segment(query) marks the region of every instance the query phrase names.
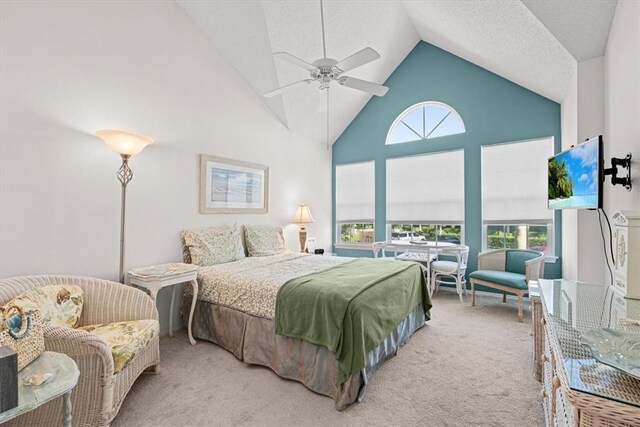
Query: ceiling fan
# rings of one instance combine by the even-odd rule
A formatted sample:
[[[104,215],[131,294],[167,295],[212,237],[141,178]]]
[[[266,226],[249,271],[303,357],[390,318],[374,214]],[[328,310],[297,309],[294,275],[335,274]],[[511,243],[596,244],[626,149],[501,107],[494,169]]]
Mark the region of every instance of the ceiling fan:
[[[388,88],[379,84],[343,75],[346,72],[380,58],[380,56],[374,49],[367,47],[340,61],[327,57],[326,52],[323,5],[322,0],[320,1],[322,26],[323,48],[323,58],[310,63],[286,52],[276,52],[274,56],[302,68],[310,73],[310,78],[289,84],[264,94],[265,97],[273,97],[302,84],[319,83],[320,97],[320,111],[327,111],[327,102],[328,90],[333,80],[340,85],[372,94],[380,97],[386,94]]]

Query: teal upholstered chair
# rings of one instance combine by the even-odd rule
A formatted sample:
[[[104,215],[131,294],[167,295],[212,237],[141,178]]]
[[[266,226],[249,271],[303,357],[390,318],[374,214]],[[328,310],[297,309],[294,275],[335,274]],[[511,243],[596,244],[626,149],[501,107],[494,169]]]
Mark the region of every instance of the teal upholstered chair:
[[[499,249],[478,254],[478,270],[470,273],[471,293],[471,304],[475,306],[475,284],[503,291],[503,302],[506,302],[506,293],[515,294],[518,299],[518,320],[522,322],[523,312],[523,297],[528,291],[528,281],[537,280],[544,275],[544,254],[537,251],[513,249]]]

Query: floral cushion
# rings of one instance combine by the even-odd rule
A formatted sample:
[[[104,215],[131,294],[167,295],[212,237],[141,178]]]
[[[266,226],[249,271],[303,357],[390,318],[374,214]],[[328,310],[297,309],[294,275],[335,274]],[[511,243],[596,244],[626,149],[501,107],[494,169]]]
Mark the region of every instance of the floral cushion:
[[[200,230],[184,230],[181,234],[184,244],[188,248],[190,259],[192,263],[200,266],[205,266],[212,265],[234,261],[245,257],[244,249],[240,229],[236,223],[230,226],[222,226],[212,227]]]
[[[128,365],[137,355],[145,350],[153,339],[159,335],[159,324],[157,320],[137,320],[133,321],[127,321],[84,326],[77,328],[98,336],[110,346],[114,363],[114,373],[118,373]]]
[[[77,325],[81,315],[83,306],[83,289],[76,285],[49,285],[31,289],[6,304],[20,306],[26,312],[35,309],[39,309],[42,315],[43,322],[55,325],[73,328]]]
[[[280,254],[286,252],[284,238],[282,229],[278,227],[266,225],[245,225],[244,228],[245,239],[249,256],[264,256]]]

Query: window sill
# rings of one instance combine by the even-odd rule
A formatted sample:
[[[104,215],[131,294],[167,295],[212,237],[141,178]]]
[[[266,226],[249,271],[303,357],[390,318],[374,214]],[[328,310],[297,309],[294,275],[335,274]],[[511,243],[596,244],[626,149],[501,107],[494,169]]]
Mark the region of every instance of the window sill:
[[[354,244],[342,243],[340,244],[335,244],[334,247],[336,249],[359,250],[372,250],[372,248],[371,244]]]

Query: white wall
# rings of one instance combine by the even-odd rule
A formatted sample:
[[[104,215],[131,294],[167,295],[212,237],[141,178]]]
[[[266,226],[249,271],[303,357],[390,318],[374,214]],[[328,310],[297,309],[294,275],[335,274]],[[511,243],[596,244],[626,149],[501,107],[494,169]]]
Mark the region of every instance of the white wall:
[[[130,162],[135,176],[128,189],[127,268],[181,260],[179,230],[186,228],[229,223],[265,223],[284,226],[289,249],[297,249],[297,228],[289,222],[298,203],[309,203],[316,223],[308,226],[309,234],[328,250],[331,239],[331,154],[325,147],[289,132],[268,110],[262,100],[219,55],[174,2],[156,1],[133,2],[5,2],[1,2],[0,113],[0,277],[34,274],[78,274],[117,280],[119,239],[120,185],[115,176],[121,159],[92,134],[99,128],[122,128],[149,135],[157,141]],[[202,215],[198,213],[198,156],[201,152],[270,166],[270,209],[267,215]],[[159,309],[166,312],[169,291],[160,294]],[[160,326],[166,331],[169,318],[164,316]]]
[[[582,142],[589,138],[604,134],[604,57],[597,57],[592,59],[584,61],[578,63],[577,73],[578,85],[578,124],[577,133],[578,139],[575,143]],[[599,229],[598,212],[594,210],[578,210],[577,215],[577,222],[578,272],[577,279],[584,282],[593,283],[601,283],[604,273],[604,246]],[[603,190],[607,192],[608,188]]]
[[[640,210],[640,2],[632,1],[619,1],[616,10],[606,50],[604,68],[605,102],[605,136],[608,143],[605,147],[605,158],[608,162],[611,157],[624,157],[629,151],[633,154],[632,169],[633,190],[629,193],[621,186],[612,186],[607,183],[604,201],[606,211],[612,213],[617,210],[629,209]]]
[[[640,210],[640,166],[640,77],[640,2],[618,2],[604,57],[596,58],[579,63],[573,80],[562,104],[562,123],[563,149],[592,136],[604,134],[605,162],[609,168],[611,157],[623,157],[629,152],[633,152],[634,160],[632,166],[634,189],[629,193],[622,186],[611,186],[609,176],[604,186],[604,209],[610,216],[617,210],[629,209]],[[604,252],[596,211],[563,211],[563,277],[591,282],[609,282],[609,273],[605,263]]]
[[[574,210],[562,210],[562,276],[567,279],[577,280],[578,276],[578,241],[577,237],[578,223],[577,212]],[[578,89],[577,66],[569,85],[567,91],[565,98],[561,104],[561,115],[562,151],[568,149],[578,141]]]

